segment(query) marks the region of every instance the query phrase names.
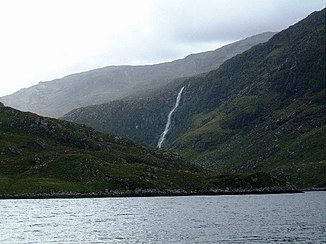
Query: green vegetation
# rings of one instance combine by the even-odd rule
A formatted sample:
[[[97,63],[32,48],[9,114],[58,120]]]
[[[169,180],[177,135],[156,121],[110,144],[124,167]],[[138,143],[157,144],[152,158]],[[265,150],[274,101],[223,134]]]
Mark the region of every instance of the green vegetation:
[[[292,189],[286,182],[277,180],[268,174],[269,181],[258,185],[256,178],[261,181],[267,177],[263,174],[257,175],[248,174],[221,176],[202,169],[187,162],[178,155],[168,151],[161,151],[142,145],[137,144],[127,139],[118,136],[102,134],[90,128],[65,121],[41,117],[31,113],[26,113],[3,106],[0,102],[0,195],[31,194],[47,193],[51,194],[60,193],[86,193],[134,190],[141,189],[159,191],[169,190],[180,190],[188,192],[206,192],[210,190],[255,190],[266,187],[276,187],[278,191]],[[234,182],[229,180],[235,178]]]
[[[187,158],[207,168],[220,172],[246,172],[265,171],[290,182],[301,188],[318,187],[326,187],[326,158],[325,143],[326,139],[325,100],[325,10],[310,15],[306,19],[274,36],[269,42],[255,47],[248,51],[228,61],[218,70],[209,74],[205,77],[208,83],[205,93],[208,101],[196,99],[193,103],[198,104],[196,108],[201,107],[195,116],[189,116],[183,115],[184,121],[183,126],[187,125],[191,129],[181,135],[175,135],[176,139],[171,146]],[[190,84],[198,90],[203,90],[203,81]],[[221,91],[226,92],[225,96],[221,98]],[[194,96],[205,97],[198,93]]]
[[[325,123],[326,104],[325,75],[325,9],[309,16],[305,19],[272,37],[268,42],[260,44],[222,64],[219,69],[198,76],[172,82],[167,86],[144,97],[117,101],[107,104],[74,110],[63,118],[68,120],[89,125],[103,132],[113,132],[150,145],[155,146],[164,126],[168,112],[173,107],[177,94],[181,87],[185,86],[179,106],[172,118],[171,129],[163,146],[171,148],[192,162],[219,173],[232,172],[248,172],[265,171],[303,188],[318,187],[326,187],[326,157],[325,142],[326,138]]]

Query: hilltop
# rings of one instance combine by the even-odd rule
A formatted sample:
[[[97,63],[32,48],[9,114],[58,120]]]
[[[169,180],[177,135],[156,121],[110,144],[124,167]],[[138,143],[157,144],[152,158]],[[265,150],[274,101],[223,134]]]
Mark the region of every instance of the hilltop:
[[[69,75],[60,79],[40,83],[32,87],[26,88],[7,96],[1,97],[0,101],[6,105],[24,111],[28,111],[36,113],[40,115],[56,118],[62,116],[73,109],[106,102],[127,97],[137,93],[141,93],[163,85],[174,79],[184,77],[191,76],[215,69],[228,59],[242,52],[259,43],[264,42],[271,38],[275,33],[268,32],[253,36],[245,39],[225,46],[216,50],[196,54],[192,54],[182,59],[170,62],[152,65],[126,66],[110,66],[76,74]]]

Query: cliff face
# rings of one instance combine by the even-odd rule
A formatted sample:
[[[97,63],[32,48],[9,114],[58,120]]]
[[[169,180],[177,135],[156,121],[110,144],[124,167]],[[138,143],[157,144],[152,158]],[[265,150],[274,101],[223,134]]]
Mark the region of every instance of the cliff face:
[[[177,95],[181,87],[185,86],[179,106],[172,119],[172,128],[167,137],[165,146],[172,147],[190,160],[208,168],[222,172],[237,171],[235,172],[265,170],[304,187],[325,187],[326,167],[324,144],[326,138],[325,117],[325,9],[309,16],[305,19],[272,37],[268,42],[258,45],[243,53],[227,61],[218,69],[202,75],[178,80],[162,88],[133,99],[117,101],[106,104],[74,110],[65,116],[65,119],[89,125],[104,132],[114,132],[154,146],[164,128],[168,112],[172,109]]]
[[[61,79],[45,82],[41,82],[37,85],[19,91],[13,94],[0,98],[4,104],[20,110],[33,112],[44,116],[55,117],[59,117],[76,108],[103,103],[125,97],[133,94],[137,92],[143,92],[165,84],[170,81],[177,78],[190,76],[209,71],[217,68],[226,60],[246,50],[259,43],[264,42],[271,38],[274,33],[263,33],[226,46],[213,51],[190,55],[185,58],[171,62],[153,65],[137,66],[111,66],[77,74],[70,75]]]

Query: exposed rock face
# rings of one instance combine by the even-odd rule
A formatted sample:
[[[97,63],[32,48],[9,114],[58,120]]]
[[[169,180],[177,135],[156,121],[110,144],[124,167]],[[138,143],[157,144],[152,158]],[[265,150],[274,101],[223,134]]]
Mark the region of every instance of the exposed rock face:
[[[41,82],[37,85],[19,91],[11,95],[0,98],[6,105],[23,111],[30,111],[42,115],[52,117],[59,117],[76,108],[103,103],[125,97],[136,92],[142,92],[155,87],[160,86],[176,78],[190,76],[209,71],[218,68],[223,62],[232,57],[247,50],[253,46],[259,43],[265,42],[271,38],[274,33],[263,33],[226,46],[213,51],[190,55],[185,58],[171,62],[153,65],[137,66],[111,66],[77,74],[70,75],[63,78],[45,82]]]

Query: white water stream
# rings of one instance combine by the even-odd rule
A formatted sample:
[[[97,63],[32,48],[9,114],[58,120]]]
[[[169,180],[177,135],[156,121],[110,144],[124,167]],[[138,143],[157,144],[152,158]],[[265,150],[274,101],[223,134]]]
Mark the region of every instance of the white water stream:
[[[174,108],[170,111],[168,117],[166,125],[164,130],[159,139],[157,146],[159,148],[161,148],[163,143],[170,128],[171,120],[172,115],[179,105],[180,99],[181,99],[181,95],[184,89],[184,87],[182,87],[178,94]]]

